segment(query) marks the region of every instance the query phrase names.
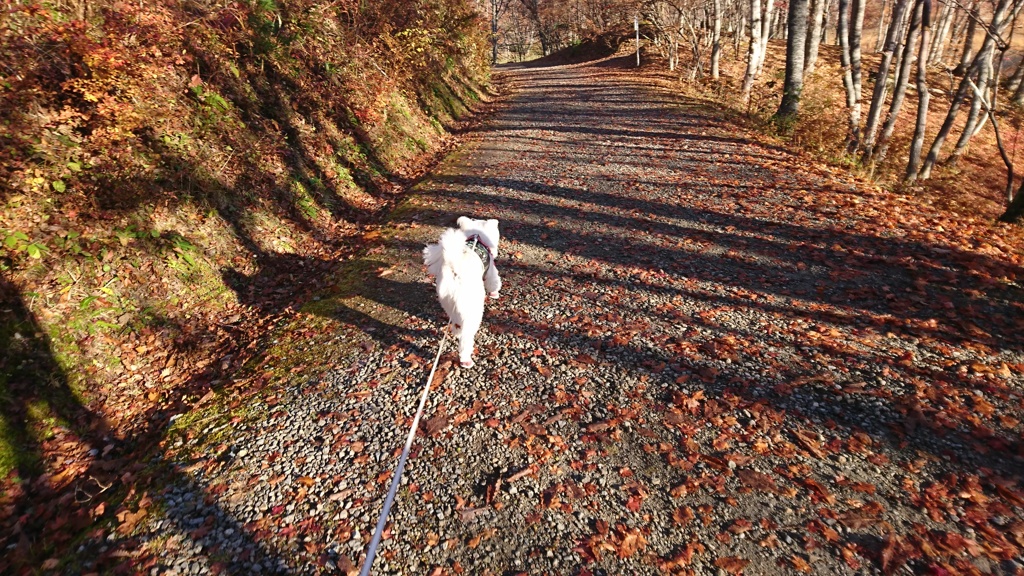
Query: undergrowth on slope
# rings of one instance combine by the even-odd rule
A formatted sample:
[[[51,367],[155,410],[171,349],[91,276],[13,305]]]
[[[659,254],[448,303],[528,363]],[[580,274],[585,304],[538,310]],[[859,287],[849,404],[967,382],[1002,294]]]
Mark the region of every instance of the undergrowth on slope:
[[[350,257],[373,222],[451,141],[450,130],[487,95],[486,37],[477,15],[464,0],[436,0],[375,4],[302,0],[247,0],[236,2],[54,2],[42,0],[4,5],[0,29],[0,348],[0,478],[18,490],[4,491],[3,504],[13,504],[27,493],[64,490],[94,466],[104,442],[127,443],[159,432],[162,421],[226,382],[246,362],[253,343],[299,295],[323,288],[335,263]],[[61,542],[43,539],[20,544],[14,556],[26,561]],[[58,474],[48,482],[26,482],[45,473]],[[3,521],[17,510],[4,508]]]

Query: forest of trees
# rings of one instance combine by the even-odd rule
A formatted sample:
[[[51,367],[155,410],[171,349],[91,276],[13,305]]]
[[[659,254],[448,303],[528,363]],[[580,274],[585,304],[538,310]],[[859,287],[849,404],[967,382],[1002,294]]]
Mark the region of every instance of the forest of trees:
[[[822,59],[822,45],[836,46],[842,70],[833,81],[842,85],[847,115],[845,153],[869,171],[888,157],[901,109],[917,105],[912,139],[903,159],[902,181],[907,184],[929,179],[937,164],[956,165],[972,140],[987,126],[993,131],[1007,175],[1005,189],[1007,208],[1001,220],[1018,221],[1024,214],[1024,185],[1015,184],[1013,160],[1004,145],[1000,124],[1024,105],[1024,70],[1019,51],[1013,47],[1017,22],[1024,0],[888,0],[876,3],[863,0],[480,0],[481,10],[491,18],[492,61],[549,54],[593,36],[631,31],[634,16],[639,16],[645,36],[668,62],[690,81],[704,82],[721,80],[721,59],[727,48],[744,64],[742,78],[737,78],[736,96],[747,103],[754,83],[762,77],[770,40],[785,51],[785,76],[777,88],[779,104],[773,118],[782,129],[793,124],[799,111],[804,80]],[[929,126],[929,118],[941,118],[937,128]],[[932,94],[944,96],[933,103]]]

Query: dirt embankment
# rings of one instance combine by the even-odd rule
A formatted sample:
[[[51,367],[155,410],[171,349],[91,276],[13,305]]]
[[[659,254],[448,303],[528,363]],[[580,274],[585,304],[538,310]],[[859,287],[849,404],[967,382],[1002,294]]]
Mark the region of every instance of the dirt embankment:
[[[139,451],[163,435],[168,419],[228,385],[268,332],[301,296],[329,284],[329,273],[359,248],[397,196],[451,145],[453,132],[487,94],[486,45],[474,12],[461,0],[395,3],[353,10],[352,4],[286,0],[254,3],[128,2],[17,3],[5,6],[0,25],[0,377],[0,519],[5,552],[0,568],[40,565],[82,528],[121,519],[120,502],[138,501]]]

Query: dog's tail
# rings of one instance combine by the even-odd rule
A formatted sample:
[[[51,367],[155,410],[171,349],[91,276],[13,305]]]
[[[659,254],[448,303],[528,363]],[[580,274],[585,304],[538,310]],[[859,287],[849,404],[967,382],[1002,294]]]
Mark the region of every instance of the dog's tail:
[[[466,235],[463,231],[455,229],[447,229],[442,235],[438,244],[427,245],[424,249],[424,261],[430,274],[436,277],[440,276],[442,268],[446,266],[453,269],[454,264],[465,251]]]

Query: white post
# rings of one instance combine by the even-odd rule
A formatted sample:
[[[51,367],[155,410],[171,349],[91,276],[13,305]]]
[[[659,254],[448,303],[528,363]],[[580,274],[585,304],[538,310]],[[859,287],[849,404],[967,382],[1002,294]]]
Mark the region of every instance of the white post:
[[[634,20],[634,24],[636,35],[636,57],[637,67],[641,66],[640,65],[640,54],[639,31],[638,14],[635,14]]]

